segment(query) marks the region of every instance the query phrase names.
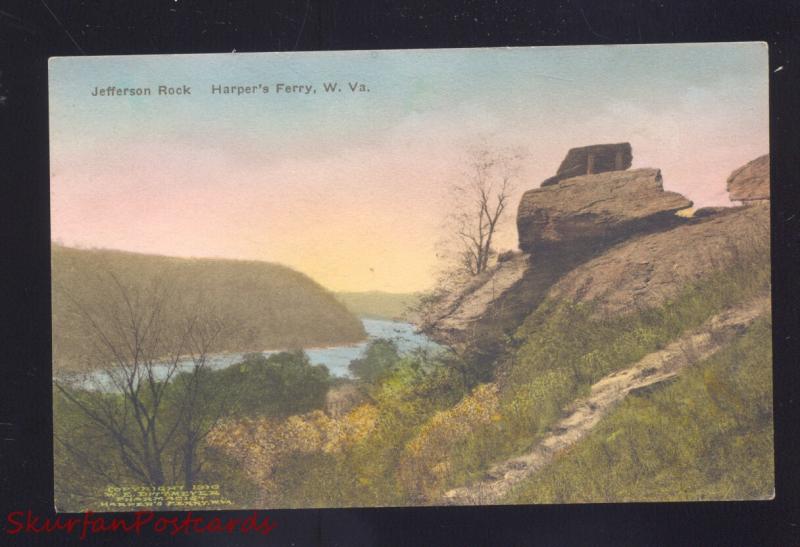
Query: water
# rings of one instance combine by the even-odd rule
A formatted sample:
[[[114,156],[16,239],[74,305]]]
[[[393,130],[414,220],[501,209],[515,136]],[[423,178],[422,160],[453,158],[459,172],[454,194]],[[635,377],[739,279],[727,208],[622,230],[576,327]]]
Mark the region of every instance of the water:
[[[362,356],[370,340],[379,339],[388,339],[394,341],[401,353],[407,353],[416,349],[424,349],[433,350],[439,347],[436,343],[423,334],[416,333],[414,325],[404,322],[363,318],[362,322],[368,335],[368,341],[353,345],[305,350],[312,363],[325,365],[334,377],[349,377],[348,365],[353,360]]]
[[[356,344],[318,348],[309,348],[304,350],[313,364],[326,366],[333,377],[350,377],[348,366],[351,361],[362,356],[369,342],[376,339],[386,339],[394,341],[401,353],[406,353],[418,349],[433,351],[440,347],[426,336],[415,332],[415,326],[409,323],[398,321],[361,318],[368,337],[366,341]],[[63,379],[86,389],[116,391],[113,380],[106,371],[102,370]],[[242,361],[244,353],[225,353],[211,356],[207,362],[211,369],[222,369]],[[156,379],[163,380],[168,372],[168,366],[156,366],[152,369]],[[179,368],[189,369],[194,365],[190,360],[179,362]],[[279,353],[279,350],[261,352],[266,356]]]

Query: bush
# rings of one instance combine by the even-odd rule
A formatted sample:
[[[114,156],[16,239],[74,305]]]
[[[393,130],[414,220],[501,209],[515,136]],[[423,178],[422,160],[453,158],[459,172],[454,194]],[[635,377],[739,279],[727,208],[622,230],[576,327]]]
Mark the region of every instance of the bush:
[[[450,474],[454,452],[462,442],[484,426],[500,419],[498,408],[497,386],[493,384],[485,384],[479,386],[471,393],[451,408],[437,412],[422,425],[415,437],[406,444],[403,455],[399,463],[398,475],[408,496],[415,500],[430,500],[443,487],[446,477]]]
[[[378,339],[370,342],[363,357],[353,360],[349,365],[349,371],[355,376],[362,381],[369,384],[376,384],[386,377],[397,364],[400,358],[396,344],[392,340]]]
[[[699,326],[713,315],[765,292],[769,286],[769,263],[757,260],[745,260],[735,267],[717,273],[694,285],[686,287],[677,297],[658,308],[644,310],[616,318],[599,318],[593,314],[591,305],[547,301],[528,317],[515,335],[512,350],[501,367],[498,396],[499,400],[498,417],[489,423],[479,423],[458,435],[449,436],[450,443],[435,442],[440,458],[430,460],[432,477],[422,481],[424,488],[419,486],[420,480],[409,482],[411,491],[425,490],[427,497],[434,496],[433,492],[468,483],[477,478],[492,464],[529,450],[561,415],[562,409],[572,400],[587,393],[592,384],[611,372],[630,366],[647,354],[660,349],[686,331]],[[453,419],[439,426],[444,430],[458,430]]]
[[[224,393],[229,403],[229,413],[241,416],[255,415],[276,416],[287,416],[324,408],[326,395],[331,383],[331,379],[328,369],[322,365],[313,365],[303,351],[293,352],[283,352],[266,357],[261,354],[250,354],[244,357],[243,362],[212,373],[216,389]]]
[[[374,342],[352,370],[370,389],[370,427],[340,443],[335,451],[325,451],[323,442],[313,450],[295,450],[269,470],[273,486],[267,506],[371,506],[433,503],[443,490],[472,482],[492,464],[529,450],[559,418],[563,409],[603,376],[632,364],[725,309],[765,293],[769,286],[769,262],[752,260],[705,278],[658,308],[642,310],[617,318],[596,317],[590,305],[547,301],[531,314],[516,332],[496,379],[488,381],[452,355],[398,354],[390,342]],[[607,443],[586,450],[580,460],[559,471],[554,467],[544,471],[534,485],[513,502],[579,500],[581,491],[590,500],[659,499],[726,497],[742,494],[765,495],[771,482],[771,410],[769,366],[764,365],[768,327],[761,326],[730,351],[728,366],[703,367],[703,374],[687,383],[630,396],[622,407],[630,414],[614,430],[603,429]],[[692,458],[702,458],[701,470],[691,468]],[[762,337],[760,349],[754,345],[758,335]],[[748,459],[746,465],[737,464],[737,458]],[[654,495],[643,494],[652,486]],[[476,380],[482,384],[469,390]],[[622,478],[615,479],[618,467]]]

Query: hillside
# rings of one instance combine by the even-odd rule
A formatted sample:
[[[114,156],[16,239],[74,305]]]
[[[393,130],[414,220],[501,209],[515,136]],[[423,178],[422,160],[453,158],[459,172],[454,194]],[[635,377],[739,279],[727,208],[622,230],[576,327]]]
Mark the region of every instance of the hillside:
[[[427,466],[441,471],[423,476],[414,487],[423,499],[445,503],[566,503],[611,501],[769,498],[773,492],[770,325],[769,194],[768,157],[762,157],[733,172],[727,183],[732,199],[744,202],[743,206],[702,209],[692,217],[676,214],[692,202],[663,190],[660,172],[654,169],[605,171],[552,181],[523,195],[517,216],[521,252],[439,303],[429,314],[424,328],[430,334],[482,359],[492,359],[495,367],[492,382],[464,399],[458,406],[487,406],[481,393],[491,389],[491,418],[460,424],[456,415],[442,421]]]
[[[659,501],[755,499],[771,499],[774,494],[774,476],[772,416],[771,347],[763,342],[771,336],[771,324],[763,317],[742,336],[715,355],[696,364],[694,368],[673,381],[630,396],[592,430],[586,439],[555,457],[550,466],[522,482],[501,500],[506,503],[570,503],[587,501]]]
[[[701,209],[688,216],[692,202],[664,189],[659,169],[630,169],[630,146],[625,143],[572,149],[564,161],[564,172],[523,193],[516,216],[520,249],[459,287],[424,300],[419,329],[453,351],[400,354],[392,342],[375,340],[362,358],[348,388],[352,400],[330,412],[316,410],[282,419],[236,415],[214,427],[210,446],[236,467],[236,476],[252,486],[254,502],[232,487],[229,494],[243,506],[296,507],[346,507],[419,505],[765,499],[774,493],[770,300],[769,181],[763,158],[733,173],[727,185],[743,205]],[[386,313],[386,300],[361,296],[354,309]]]
[[[608,433],[612,437],[594,436],[595,447],[587,449],[579,442],[611,412],[612,420],[620,420],[613,408],[631,394],[640,393],[639,400],[648,400],[647,390],[651,389],[660,396],[659,384],[675,379],[686,367],[699,364],[704,365],[728,346],[758,318],[763,316],[768,309],[768,298],[762,297],[714,316],[698,328],[681,336],[662,349],[649,353],[629,368],[613,372],[593,384],[587,397],[576,399],[565,411],[565,417],[555,423],[529,453],[501,462],[490,469],[487,479],[466,487],[447,492],[446,497],[450,502],[490,504],[508,496],[513,489],[521,490],[520,500],[527,503],[526,494],[539,501],[545,496],[536,487],[524,486],[529,477],[558,460],[561,466],[574,458],[570,451],[577,444],[583,452],[610,451],[605,441],[619,438],[619,442],[610,443],[620,452],[631,442],[639,445],[635,455],[637,464],[661,468],[669,473],[669,464],[653,456],[655,452],[666,453],[678,443],[662,441],[661,435],[654,435],[652,430],[661,430],[668,420],[659,417],[651,424],[638,424],[635,412],[629,412],[626,418],[628,428],[652,429],[640,436],[629,438],[626,429],[618,426]],[[764,361],[757,362],[758,366],[744,374],[735,365],[724,371],[715,370],[713,379],[718,396],[709,406],[707,401],[700,401],[718,415],[726,410],[725,405],[740,403],[745,400],[759,404],[753,424],[744,422],[740,425],[759,426],[751,433],[763,436],[771,408],[768,394],[765,390],[769,388],[769,370]],[[616,459],[600,458],[593,471],[572,472],[555,480],[558,492],[564,492],[564,484],[596,481],[598,476],[606,476],[606,482],[620,491],[614,495],[606,489],[602,500],[637,499],[622,493],[631,481],[617,481],[615,475],[621,471],[610,465]],[[695,437],[718,435],[717,447],[724,446],[727,439],[712,430],[708,418],[705,424],[694,410],[696,425],[709,431],[694,432]],[[567,499],[553,497],[550,502],[579,502],[586,489],[574,488]],[[757,488],[759,498],[769,495],[769,480]],[[748,386],[731,378],[737,375],[757,381]],[[658,500],[658,496],[643,490],[640,495],[645,499]],[[707,373],[694,376],[701,379],[700,388],[708,384]],[[748,475],[764,473],[767,469],[748,469]],[[669,417],[682,412],[676,409],[664,409]],[[759,464],[769,458],[769,453],[758,454]],[[725,463],[742,467],[746,465],[733,460]],[[616,461],[625,461],[625,454],[618,454]],[[768,347],[762,347],[764,356],[769,359]],[[679,392],[671,394],[673,398],[686,396]],[[744,417],[746,410],[739,408],[739,416]],[[660,409],[654,404],[652,410],[656,415]],[[553,494],[552,485],[546,492]],[[681,491],[673,485],[671,491]],[[740,339],[733,344],[741,346]],[[635,473],[635,468],[625,472]],[[662,438],[669,438],[665,431]]]
[[[55,369],[81,369],[86,348],[91,347],[94,329],[83,320],[78,308],[101,307],[110,300],[107,295],[119,293],[116,283],[138,298],[144,299],[158,287],[163,287],[169,294],[180,297],[183,306],[198,306],[234,327],[225,339],[216,342],[215,351],[260,351],[270,349],[297,348],[354,343],[365,339],[362,323],[330,293],[305,275],[284,266],[264,262],[215,259],[187,259],[108,250],[82,250],[53,244],[52,248],[53,326],[53,352]],[[170,308],[171,321],[187,320],[186,313]]]
[[[417,304],[419,296],[413,293],[393,293],[378,291],[370,291],[368,292],[340,292],[334,293],[337,299],[341,302],[353,313],[360,317],[395,320],[407,318],[409,308]]]

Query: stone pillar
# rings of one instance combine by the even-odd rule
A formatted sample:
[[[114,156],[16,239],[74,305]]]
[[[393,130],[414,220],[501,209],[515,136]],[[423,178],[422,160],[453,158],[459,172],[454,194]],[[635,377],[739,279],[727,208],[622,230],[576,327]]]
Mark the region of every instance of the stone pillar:
[[[593,153],[588,153],[587,156],[587,165],[586,174],[593,174],[594,170],[594,162],[595,158]]]
[[[615,158],[615,170],[624,170],[623,155],[621,150],[617,150]]]

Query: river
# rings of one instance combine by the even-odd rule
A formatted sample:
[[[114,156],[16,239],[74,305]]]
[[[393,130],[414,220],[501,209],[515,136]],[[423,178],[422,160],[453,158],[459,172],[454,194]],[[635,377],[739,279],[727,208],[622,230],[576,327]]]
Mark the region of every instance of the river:
[[[413,350],[420,349],[433,350],[440,347],[426,336],[415,332],[415,326],[409,323],[398,321],[362,318],[361,319],[368,336],[368,340],[358,344],[305,350],[312,363],[325,365],[334,377],[350,377],[348,366],[351,361],[362,356],[369,342],[376,339],[388,339],[394,341],[401,353],[407,353]],[[271,352],[265,352],[266,356]]]
[[[313,364],[326,366],[333,377],[350,377],[348,366],[351,361],[362,356],[370,341],[377,339],[386,339],[394,341],[402,354],[418,349],[436,350],[439,346],[425,335],[415,332],[414,325],[401,321],[361,318],[368,337],[365,341],[357,344],[303,349]],[[107,372],[101,370],[64,379],[73,384],[87,389],[109,391],[113,391],[112,382]],[[225,353],[213,355],[209,359],[209,366],[214,369],[222,369],[242,361],[244,353]],[[154,376],[158,379],[163,379],[167,373],[167,366],[154,366]],[[183,361],[179,367],[188,369],[193,365],[191,361]],[[278,353],[282,350],[272,350],[261,352],[266,356]]]

